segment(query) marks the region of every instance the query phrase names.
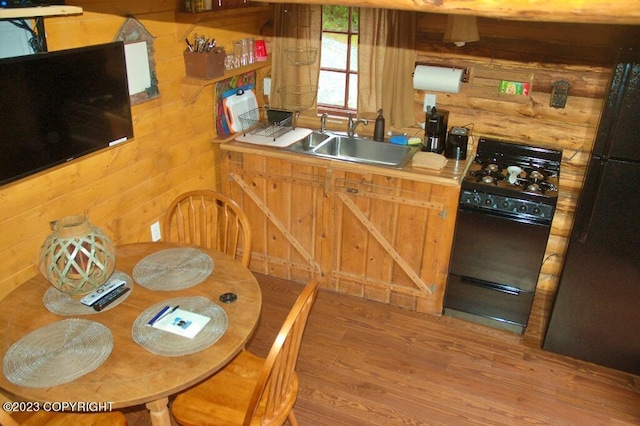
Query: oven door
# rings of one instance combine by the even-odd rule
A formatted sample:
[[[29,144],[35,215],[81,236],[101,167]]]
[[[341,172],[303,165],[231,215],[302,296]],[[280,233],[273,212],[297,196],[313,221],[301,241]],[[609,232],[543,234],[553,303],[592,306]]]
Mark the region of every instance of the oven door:
[[[458,212],[451,258],[449,272],[456,275],[482,281],[518,291],[534,292],[536,287],[551,226],[550,223],[538,223],[494,214],[490,212],[461,207]]]
[[[512,330],[522,333],[528,322],[529,315],[535,293],[531,292],[518,292],[505,290],[501,287],[495,287],[449,273],[447,284],[444,306],[444,313],[450,315],[453,310],[489,319],[493,322],[502,324],[498,328],[511,328],[503,324],[509,324],[513,326]]]

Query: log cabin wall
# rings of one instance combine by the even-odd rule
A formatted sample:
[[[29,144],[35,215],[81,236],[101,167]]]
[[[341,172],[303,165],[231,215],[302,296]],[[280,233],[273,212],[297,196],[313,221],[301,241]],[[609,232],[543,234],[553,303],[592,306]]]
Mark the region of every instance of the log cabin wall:
[[[103,228],[116,244],[151,240],[150,225],[160,219],[171,200],[185,190],[218,188],[218,145],[210,142],[216,135],[213,118],[213,86],[204,87],[192,104],[183,105],[181,80],[185,77],[183,54],[186,45],[184,39],[196,33],[215,37],[223,46],[236,39],[258,36],[260,17],[255,13],[234,13],[222,22],[176,23],[175,3],[161,0],[139,1],[117,1],[75,0],[66,3],[84,9],[83,15],[45,18],[48,47],[51,51],[113,41],[128,16],[134,16],[154,38],[155,58],[160,97],[132,107],[134,126],[134,140],[73,161],[67,164],[0,187],[0,199],[3,205],[0,216],[0,298],[37,273],[38,250],[50,231],[49,222],[68,215],[86,213],[93,223]]]
[[[441,41],[447,21],[445,15],[421,14],[418,25],[416,62],[434,65],[467,68],[471,77],[458,94],[437,93],[437,107],[450,111],[448,126],[469,126],[476,142],[480,135],[550,147],[563,150],[559,198],[530,320],[525,337],[537,346],[541,343],[551,309],[577,202],[587,163],[593,145],[603,99],[618,47],[638,45],[640,26],[630,26],[509,21],[486,18],[478,18],[480,41],[458,47]],[[489,90],[473,82],[473,75],[480,71],[509,80],[509,76],[532,76],[532,89],[528,99],[505,98],[498,96],[496,86]],[[550,107],[552,84],[560,79],[570,83],[569,96],[565,108]],[[425,121],[422,109],[424,91],[416,90],[416,120]]]
[[[0,298],[38,271],[36,267],[39,248],[49,231],[48,222],[67,215],[85,212],[96,225],[103,227],[116,244],[150,240],[149,226],[160,218],[173,196],[190,188],[218,188],[218,149],[211,141],[215,136],[212,113],[213,89],[203,89],[192,104],[183,105],[182,94],[184,36],[196,32],[213,36],[224,43],[239,38],[258,35],[265,18],[259,14],[238,14],[221,22],[197,24],[176,23],[174,3],[159,0],[139,1],[68,1],[84,9],[83,15],[46,19],[49,50],[55,50],[112,41],[128,14],[136,17],[155,38],[155,55],[160,97],[133,107],[135,140],[126,143],[0,188],[3,207],[0,219]],[[593,141],[603,97],[616,47],[639,39],[637,26],[594,24],[571,24],[479,19],[480,41],[458,48],[441,41],[445,23],[445,15],[421,13],[418,22],[416,62],[533,74],[532,92],[527,103],[512,102],[474,95],[467,83],[459,94],[437,94],[439,107],[450,110],[449,125],[473,125],[473,136],[485,135],[557,147],[564,150],[560,198],[530,326],[526,335],[538,343],[549,311],[586,163]],[[567,80],[571,85],[566,109],[549,108],[550,85],[557,80]],[[425,121],[421,112],[423,92],[415,91],[416,121]]]

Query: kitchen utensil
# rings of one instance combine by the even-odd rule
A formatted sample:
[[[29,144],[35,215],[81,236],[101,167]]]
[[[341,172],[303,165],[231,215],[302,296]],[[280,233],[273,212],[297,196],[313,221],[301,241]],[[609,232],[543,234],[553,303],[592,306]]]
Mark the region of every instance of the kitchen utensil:
[[[226,98],[223,102],[224,110],[229,128],[232,132],[239,132],[243,130],[240,118],[241,115],[258,108],[257,100],[255,94],[252,90],[245,90],[239,89],[236,94]]]
[[[517,183],[517,181],[519,174],[523,172],[523,169],[517,166],[509,166],[507,169],[508,174],[509,174],[508,178],[508,182],[513,185]]]

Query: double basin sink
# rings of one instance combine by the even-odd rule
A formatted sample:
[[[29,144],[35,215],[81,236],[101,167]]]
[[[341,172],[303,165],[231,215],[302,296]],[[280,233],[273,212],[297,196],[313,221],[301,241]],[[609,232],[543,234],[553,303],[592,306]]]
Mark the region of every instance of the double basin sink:
[[[399,168],[403,168],[419,148],[417,147],[379,142],[357,136],[353,137],[331,132],[313,132],[303,139],[292,144],[284,150],[323,158],[343,160],[356,163],[367,164]]]

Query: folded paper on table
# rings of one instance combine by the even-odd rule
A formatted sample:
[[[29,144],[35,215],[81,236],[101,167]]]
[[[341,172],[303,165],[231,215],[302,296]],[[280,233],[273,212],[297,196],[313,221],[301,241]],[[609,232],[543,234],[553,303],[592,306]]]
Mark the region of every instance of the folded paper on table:
[[[199,314],[181,309],[178,308],[174,311],[160,320],[155,322],[149,326],[185,337],[191,338],[195,337],[198,333],[210,320],[210,318]]]

